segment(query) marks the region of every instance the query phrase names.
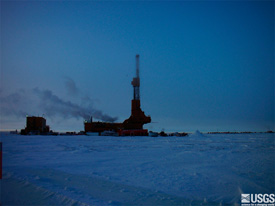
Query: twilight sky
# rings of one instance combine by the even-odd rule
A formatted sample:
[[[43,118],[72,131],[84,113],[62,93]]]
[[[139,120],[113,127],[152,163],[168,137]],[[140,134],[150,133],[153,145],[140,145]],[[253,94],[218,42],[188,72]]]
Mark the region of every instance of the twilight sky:
[[[126,1],[117,2],[81,1],[1,1],[1,50],[0,129],[5,130],[25,128],[25,115],[43,115],[52,129],[56,131],[83,131],[83,119],[92,114],[102,120],[115,120],[120,123],[130,116],[132,93],[131,81],[135,73],[135,55],[140,53],[141,99],[141,107],[152,119],[152,123],[144,126],[150,130],[159,131],[163,129],[167,132],[178,131],[194,132],[197,128],[201,131],[261,131],[274,130],[274,80],[274,1],[152,1],[148,2]]]

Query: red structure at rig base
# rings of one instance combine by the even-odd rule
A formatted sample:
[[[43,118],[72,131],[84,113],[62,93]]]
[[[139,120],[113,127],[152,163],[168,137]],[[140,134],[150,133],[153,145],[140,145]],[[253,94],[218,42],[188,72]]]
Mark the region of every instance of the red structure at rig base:
[[[102,132],[108,131],[112,131],[117,133],[118,135],[123,136],[148,136],[148,130],[144,129],[143,130],[143,125],[151,122],[151,118],[150,116],[146,116],[144,112],[141,110],[140,103],[140,87],[139,66],[139,55],[136,55],[136,77],[134,77],[132,83],[134,92],[133,93],[133,99],[131,103],[131,116],[122,123],[99,122],[93,122],[92,119],[89,122],[85,120],[84,127],[86,134],[92,133],[96,134],[101,135]]]

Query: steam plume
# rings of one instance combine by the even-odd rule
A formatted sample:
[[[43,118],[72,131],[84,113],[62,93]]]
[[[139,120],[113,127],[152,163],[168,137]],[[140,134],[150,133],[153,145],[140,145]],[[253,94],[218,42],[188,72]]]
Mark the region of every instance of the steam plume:
[[[18,105],[23,105],[24,108],[24,99],[22,92],[24,95],[24,91],[23,90],[12,93],[6,96],[2,96],[4,95],[2,91],[0,93],[0,111],[2,115],[14,115],[18,117],[24,117],[27,115],[26,110],[25,108],[25,112],[21,110],[23,108]]]
[[[65,77],[66,81],[65,82],[65,86],[68,94],[72,96],[75,96],[79,94],[79,89],[78,89],[74,80],[68,77]]]
[[[53,94],[52,91],[48,90],[41,90],[37,88],[36,88],[32,90],[34,91],[34,92],[40,99],[40,105],[44,111],[47,116],[51,116],[60,115],[65,118],[73,117],[77,119],[81,117],[85,119],[89,119],[91,115],[92,116],[97,119],[99,119],[103,121],[113,122],[117,120],[117,118],[115,117],[111,117],[107,115],[102,113],[102,111],[98,110],[95,109],[91,107],[91,103],[87,106],[86,107],[73,103],[70,101],[66,101]]]

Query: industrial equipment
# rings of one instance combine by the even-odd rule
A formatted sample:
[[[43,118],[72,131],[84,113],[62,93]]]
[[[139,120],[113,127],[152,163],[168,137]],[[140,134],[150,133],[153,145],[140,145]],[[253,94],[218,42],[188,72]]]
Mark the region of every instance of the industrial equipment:
[[[122,123],[99,122],[93,122],[91,117],[91,121],[85,121],[84,126],[85,132],[88,133],[96,133],[100,134],[106,131],[112,131],[117,133],[121,136],[148,136],[148,130],[144,129],[143,130],[143,125],[151,122],[151,117],[145,115],[140,106],[140,88],[139,65],[139,55],[136,55],[136,77],[134,77],[131,84],[133,85],[133,98],[131,102],[131,116]]]

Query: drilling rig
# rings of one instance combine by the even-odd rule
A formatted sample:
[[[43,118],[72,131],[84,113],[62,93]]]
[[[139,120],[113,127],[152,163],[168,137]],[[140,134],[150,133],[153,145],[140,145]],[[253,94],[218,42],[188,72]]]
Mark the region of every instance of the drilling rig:
[[[139,55],[136,55],[136,77],[134,77],[131,84],[133,85],[133,98],[131,104],[131,116],[123,122],[124,128],[124,129],[129,130],[143,130],[143,125],[151,122],[151,118],[150,116],[146,116],[140,107],[140,86],[139,67]]]
[[[131,84],[132,84],[133,88],[133,98],[131,102],[131,116],[122,123],[99,122],[93,122],[92,119],[89,121],[85,121],[84,125],[86,134],[91,132],[96,134],[99,135],[103,134],[103,132],[108,131],[113,131],[117,133],[121,136],[129,136],[127,135],[136,136],[148,136],[148,130],[144,129],[143,130],[143,125],[151,122],[151,118],[150,116],[146,116],[140,107],[140,88],[139,65],[139,55],[136,55],[136,77],[134,77]]]

